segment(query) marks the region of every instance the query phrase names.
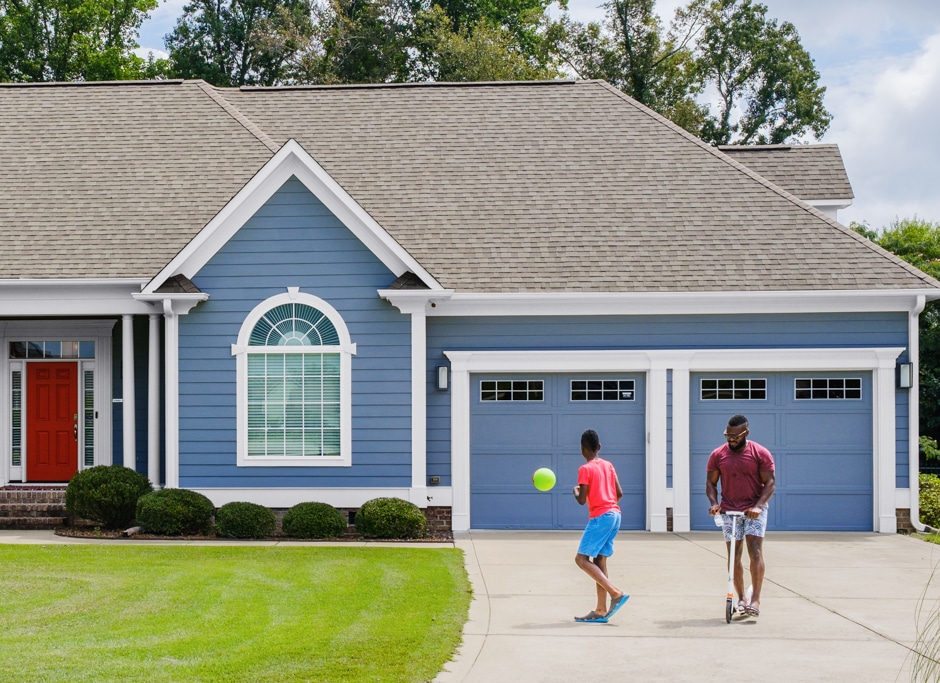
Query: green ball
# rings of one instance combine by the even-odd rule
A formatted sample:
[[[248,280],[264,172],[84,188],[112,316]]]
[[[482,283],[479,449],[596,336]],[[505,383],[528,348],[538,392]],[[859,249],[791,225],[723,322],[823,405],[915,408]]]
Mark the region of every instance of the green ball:
[[[541,491],[550,491],[555,485],[556,481],[556,477],[553,471],[548,468],[539,468],[534,473],[532,479],[535,488]]]

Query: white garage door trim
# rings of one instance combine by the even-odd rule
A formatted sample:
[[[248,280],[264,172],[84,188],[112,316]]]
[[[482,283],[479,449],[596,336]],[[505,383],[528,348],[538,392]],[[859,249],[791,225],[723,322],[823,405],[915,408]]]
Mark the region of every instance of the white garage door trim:
[[[452,370],[451,407],[452,528],[456,531],[470,530],[470,373],[527,372],[647,372],[646,422],[647,426],[647,529],[656,532],[666,531],[666,507],[673,507],[673,531],[681,532],[690,530],[689,489],[690,373],[694,371],[766,371],[865,370],[873,372],[873,472],[874,490],[873,529],[883,533],[896,533],[895,436],[895,364],[904,347],[885,348],[777,349],[744,349],[653,351],[445,351]],[[673,489],[666,490],[668,370],[672,370],[672,419]]]

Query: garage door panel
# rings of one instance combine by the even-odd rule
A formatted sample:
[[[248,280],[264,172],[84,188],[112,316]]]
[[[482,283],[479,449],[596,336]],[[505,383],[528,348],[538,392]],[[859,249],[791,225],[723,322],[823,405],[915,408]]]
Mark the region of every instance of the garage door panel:
[[[481,447],[496,446],[504,448],[509,440],[515,447],[532,446],[550,448],[552,444],[553,424],[553,417],[551,413],[533,414],[521,413],[517,411],[506,411],[500,414],[484,413],[475,416],[474,444]]]
[[[785,416],[786,432],[786,445],[799,447],[804,446],[819,447],[853,447],[857,449],[871,450],[872,444],[871,411],[853,410],[854,411],[789,413]],[[869,427],[859,429],[860,425]]]
[[[501,489],[496,489],[488,493],[478,493],[474,495],[473,524],[478,528],[529,529],[551,529],[553,498],[550,494],[535,491],[532,487],[522,490],[515,487],[506,487]],[[504,502],[507,496],[512,496],[515,501],[511,518],[505,514]]]
[[[825,492],[823,497],[818,493],[785,492],[778,501],[776,494],[771,505],[777,507],[781,517],[785,518],[788,526],[809,531],[817,530],[821,531],[836,529],[850,531],[871,531],[872,501],[871,496],[855,493]]]
[[[769,528],[795,530],[871,530],[873,515],[871,373],[849,373],[849,377],[861,379],[861,399],[825,398],[805,400],[796,398],[795,383],[796,378],[845,378],[841,373],[693,373],[691,380],[690,448],[691,485],[689,490],[692,529],[716,529],[707,512],[708,503],[705,494],[705,469],[709,453],[722,443],[722,433],[730,416],[739,413],[748,416],[751,439],[769,448],[775,459],[777,488],[771,501]],[[766,379],[766,398],[762,400],[702,400],[701,379],[730,378]]]
[[[813,486],[857,489],[861,487],[867,488],[872,486],[872,470],[871,453],[845,450],[839,451],[829,448],[822,457],[818,451],[798,452],[788,450],[779,457],[775,457],[775,464],[779,473],[777,477],[778,485],[788,486]]]
[[[580,451],[580,436],[586,428],[596,429],[602,442],[601,457],[613,462],[626,493],[622,501],[623,529],[643,529],[646,523],[645,458],[645,402],[642,398],[644,375],[533,375],[502,377],[491,375],[474,375],[471,382],[472,402],[471,425],[471,528],[582,529],[587,521],[587,507],[578,505],[570,491],[577,482],[578,468],[585,463]],[[480,383],[495,380],[544,381],[544,400],[481,401]],[[616,400],[572,400],[572,380],[611,379],[626,381],[633,389],[632,400],[622,400],[623,394],[618,391]],[[550,492],[539,493],[531,485],[531,472],[540,467],[550,467],[557,475],[556,487]]]

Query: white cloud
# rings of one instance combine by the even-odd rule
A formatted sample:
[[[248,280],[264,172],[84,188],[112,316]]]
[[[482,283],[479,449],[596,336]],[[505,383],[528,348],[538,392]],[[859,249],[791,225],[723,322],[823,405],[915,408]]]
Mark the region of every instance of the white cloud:
[[[148,52],[153,51],[157,57],[165,57],[166,53],[163,39],[166,34],[171,32],[175,26],[178,18],[183,15],[183,8],[188,0],[163,0],[141,27],[139,39],[140,49],[136,53],[145,58]]]
[[[938,112],[940,108],[940,30],[922,43],[914,54],[877,63],[860,62],[849,72],[843,74],[844,84],[830,88],[826,101],[835,118],[825,140],[839,144],[856,194],[854,206],[839,215],[843,221],[866,220],[875,228],[883,227],[894,219],[917,216],[932,222],[940,222],[940,135],[937,131]]]

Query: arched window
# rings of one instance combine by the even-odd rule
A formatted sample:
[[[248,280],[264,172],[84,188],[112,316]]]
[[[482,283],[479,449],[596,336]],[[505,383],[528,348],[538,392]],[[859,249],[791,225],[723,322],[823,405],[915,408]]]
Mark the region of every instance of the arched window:
[[[351,357],[355,352],[342,318],[328,303],[291,287],[287,293],[267,300],[254,309],[244,322],[233,352],[237,360],[238,384],[238,465],[350,465],[351,437],[350,433]]]

